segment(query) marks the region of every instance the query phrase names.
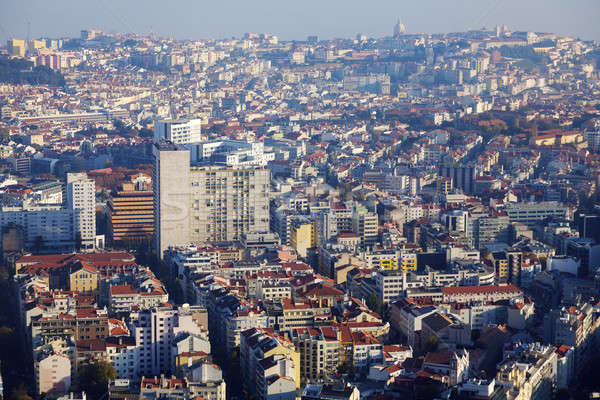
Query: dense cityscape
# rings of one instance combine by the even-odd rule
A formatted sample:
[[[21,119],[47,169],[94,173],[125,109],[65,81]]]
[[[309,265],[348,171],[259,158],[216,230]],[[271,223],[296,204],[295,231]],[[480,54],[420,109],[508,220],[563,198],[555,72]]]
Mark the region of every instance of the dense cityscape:
[[[0,327],[1,397],[10,400],[42,399],[195,400],[600,399],[600,180],[600,43],[550,33],[512,30],[507,25],[443,34],[411,34],[401,19],[389,19],[389,36],[282,41],[273,34],[246,33],[242,38],[190,40],[84,29],[77,38],[11,38],[0,50]]]

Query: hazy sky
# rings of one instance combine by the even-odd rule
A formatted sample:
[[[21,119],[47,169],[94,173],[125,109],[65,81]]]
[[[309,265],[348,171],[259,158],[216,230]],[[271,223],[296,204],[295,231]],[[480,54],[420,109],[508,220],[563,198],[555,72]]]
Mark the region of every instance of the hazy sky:
[[[30,38],[41,37],[78,36],[81,29],[96,28],[109,32],[122,32],[153,33],[180,38],[219,38],[239,36],[246,32],[269,33],[278,35],[282,39],[305,39],[307,35],[316,34],[321,38],[342,37],[353,37],[358,33],[379,37],[391,34],[397,16],[401,17],[409,33],[462,31],[472,28],[505,24],[512,30],[527,30],[551,32],[600,41],[600,0],[361,0],[159,0],[0,0],[0,41],[14,36],[26,38],[28,20],[30,24]]]

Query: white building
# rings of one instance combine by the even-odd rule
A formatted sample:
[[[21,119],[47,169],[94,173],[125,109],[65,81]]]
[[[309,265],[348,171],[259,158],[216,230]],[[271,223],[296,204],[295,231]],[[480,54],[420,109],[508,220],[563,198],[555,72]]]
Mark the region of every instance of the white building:
[[[191,313],[192,309],[188,306],[177,309],[168,307],[153,308],[149,310],[130,313],[130,329],[135,339],[136,345],[139,349],[139,371],[142,376],[154,376],[171,372],[172,360],[172,344],[175,338],[179,333],[186,332],[193,334],[202,335],[202,328],[196,324]]]
[[[123,336],[117,337],[110,337],[106,339],[106,349],[109,360],[115,369],[117,374],[117,378],[122,379],[138,379],[140,370],[139,371],[140,357],[140,349],[136,346],[136,342],[133,337]]]
[[[35,248],[42,250],[46,248],[56,251],[71,251],[77,244],[84,248],[93,248],[96,235],[95,202],[95,183],[83,173],[72,174],[68,173],[65,187],[66,197],[65,205],[55,204],[37,204],[29,200],[24,201],[21,205],[17,206],[2,207],[0,214],[0,229],[13,224],[23,229],[25,247],[30,249]]]
[[[93,248],[95,239],[96,231],[95,200],[95,184],[94,180],[88,178],[85,173],[69,173],[67,176],[66,190],[67,196],[67,208],[73,211],[73,223],[76,236],[80,236],[81,242],[81,246],[85,248]]]
[[[193,162],[208,162],[223,165],[235,166],[250,165],[255,165],[266,166],[267,162],[275,159],[275,153],[264,153],[264,144],[260,142],[249,143],[244,141],[228,140],[215,140],[200,143],[191,147],[191,158]]]
[[[180,145],[200,142],[202,140],[201,131],[201,119],[180,119],[180,120],[164,119],[155,121],[154,126],[154,138],[155,142],[162,140],[167,140]]]

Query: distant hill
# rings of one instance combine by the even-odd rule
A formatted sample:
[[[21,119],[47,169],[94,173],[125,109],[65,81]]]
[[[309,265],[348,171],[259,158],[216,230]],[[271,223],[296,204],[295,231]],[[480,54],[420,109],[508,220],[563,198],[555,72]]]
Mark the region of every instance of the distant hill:
[[[14,84],[22,84],[60,86],[65,86],[65,81],[64,76],[59,72],[51,69],[45,66],[40,66],[34,67],[32,62],[24,59],[12,58],[14,59],[0,59],[0,82]]]

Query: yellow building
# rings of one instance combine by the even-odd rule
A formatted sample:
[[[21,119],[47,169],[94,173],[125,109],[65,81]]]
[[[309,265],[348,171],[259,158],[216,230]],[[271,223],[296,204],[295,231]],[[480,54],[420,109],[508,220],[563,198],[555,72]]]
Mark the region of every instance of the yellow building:
[[[175,366],[176,370],[187,366],[191,363],[192,364],[203,360],[210,361],[210,355],[200,351],[196,351],[194,352],[186,352],[179,354],[175,356]]]
[[[99,272],[94,268],[80,261],[75,269],[71,271],[69,278],[70,283],[69,288],[72,291],[77,291],[83,294],[97,294],[99,278]]]
[[[305,218],[297,218],[292,222],[290,232],[290,244],[296,251],[300,257],[307,257],[307,250],[310,248],[316,247],[318,242],[318,233],[317,224],[315,221],[311,221]]]
[[[7,43],[8,50],[9,54],[15,56],[24,57],[25,55],[26,45],[24,40],[20,39],[9,39]]]
[[[398,252],[395,257],[385,258],[380,259],[380,266],[385,270],[399,270],[403,272],[409,272],[417,270],[417,254],[413,252]]]
[[[492,262],[495,269],[496,275],[496,283],[501,284],[508,283],[509,278],[510,274],[509,267],[509,261],[505,255],[501,252],[495,252],[488,256],[488,257]]]
[[[28,44],[28,48],[30,53],[34,53],[36,50],[41,49],[46,47],[45,41],[39,40],[30,40]]]

